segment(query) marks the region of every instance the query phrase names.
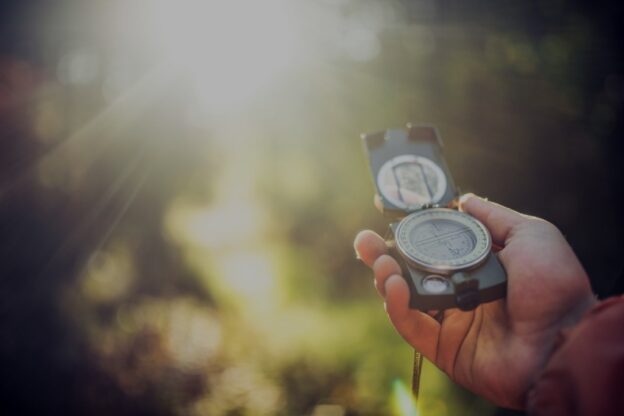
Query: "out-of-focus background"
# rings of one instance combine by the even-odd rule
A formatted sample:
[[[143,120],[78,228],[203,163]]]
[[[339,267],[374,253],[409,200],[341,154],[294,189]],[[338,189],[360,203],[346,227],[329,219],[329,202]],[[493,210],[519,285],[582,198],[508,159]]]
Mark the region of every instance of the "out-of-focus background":
[[[384,232],[387,222],[372,206],[372,187],[358,134],[420,121],[436,124],[442,134],[449,166],[461,188],[551,221],[562,229],[591,276],[594,289],[601,297],[622,292],[622,113],[624,74],[621,64],[622,7],[612,2],[445,0],[234,0],[38,1],[2,1],[0,13],[0,415],[47,414],[82,415],[464,415],[511,414],[469,394],[426,363],[418,411],[409,398],[412,352],[393,330],[373,289],[371,273],[355,259],[351,240],[362,227]]]

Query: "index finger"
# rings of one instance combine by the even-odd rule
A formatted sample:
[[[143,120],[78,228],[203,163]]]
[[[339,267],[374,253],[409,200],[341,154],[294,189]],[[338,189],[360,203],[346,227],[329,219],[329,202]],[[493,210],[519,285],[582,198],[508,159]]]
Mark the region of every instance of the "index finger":
[[[364,230],[357,234],[354,243],[354,247],[358,256],[367,266],[372,267],[376,259],[382,255],[387,253],[387,247],[384,239],[374,232],[370,230]]]

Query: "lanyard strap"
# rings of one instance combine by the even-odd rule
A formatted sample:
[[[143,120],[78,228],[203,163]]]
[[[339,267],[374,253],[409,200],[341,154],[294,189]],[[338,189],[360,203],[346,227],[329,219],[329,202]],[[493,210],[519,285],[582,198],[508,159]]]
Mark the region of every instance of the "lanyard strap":
[[[412,394],[415,402],[417,402],[419,394],[420,382],[423,360],[422,354],[418,351],[414,350],[413,364],[412,379]]]

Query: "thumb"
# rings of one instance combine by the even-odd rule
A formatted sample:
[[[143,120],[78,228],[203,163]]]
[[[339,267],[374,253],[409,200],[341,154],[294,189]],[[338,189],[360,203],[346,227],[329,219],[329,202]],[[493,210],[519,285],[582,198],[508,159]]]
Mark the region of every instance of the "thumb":
[[[528,221],[530,217],[498,204],[486,200],[473,194],[469,193],[462,196],[459,201],[461,211],[468,213],[484,224],[491,234],[495,245],[503,246],[513,227],[521,223]]]

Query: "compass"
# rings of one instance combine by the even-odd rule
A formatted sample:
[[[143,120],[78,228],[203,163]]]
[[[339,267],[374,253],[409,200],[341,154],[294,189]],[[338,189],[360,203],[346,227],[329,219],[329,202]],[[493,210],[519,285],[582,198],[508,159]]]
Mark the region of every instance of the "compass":
[[[408,125],[407,129],[391,129],[362,136],[369,161],[374,182],[384,213],[395,217],[395,222],[390,223],[387,243],[391,254],[401,265],[403,275],[410,289],[410,307],[425,311],[455,308],[470,310],[481,304],[506,296],[506,274],[495,253],[493,253],[490,233],[484,225],[472,216],[456,209],[459,192],[455,185],[442,153],[442,143],[435,128],[428,125]]]

